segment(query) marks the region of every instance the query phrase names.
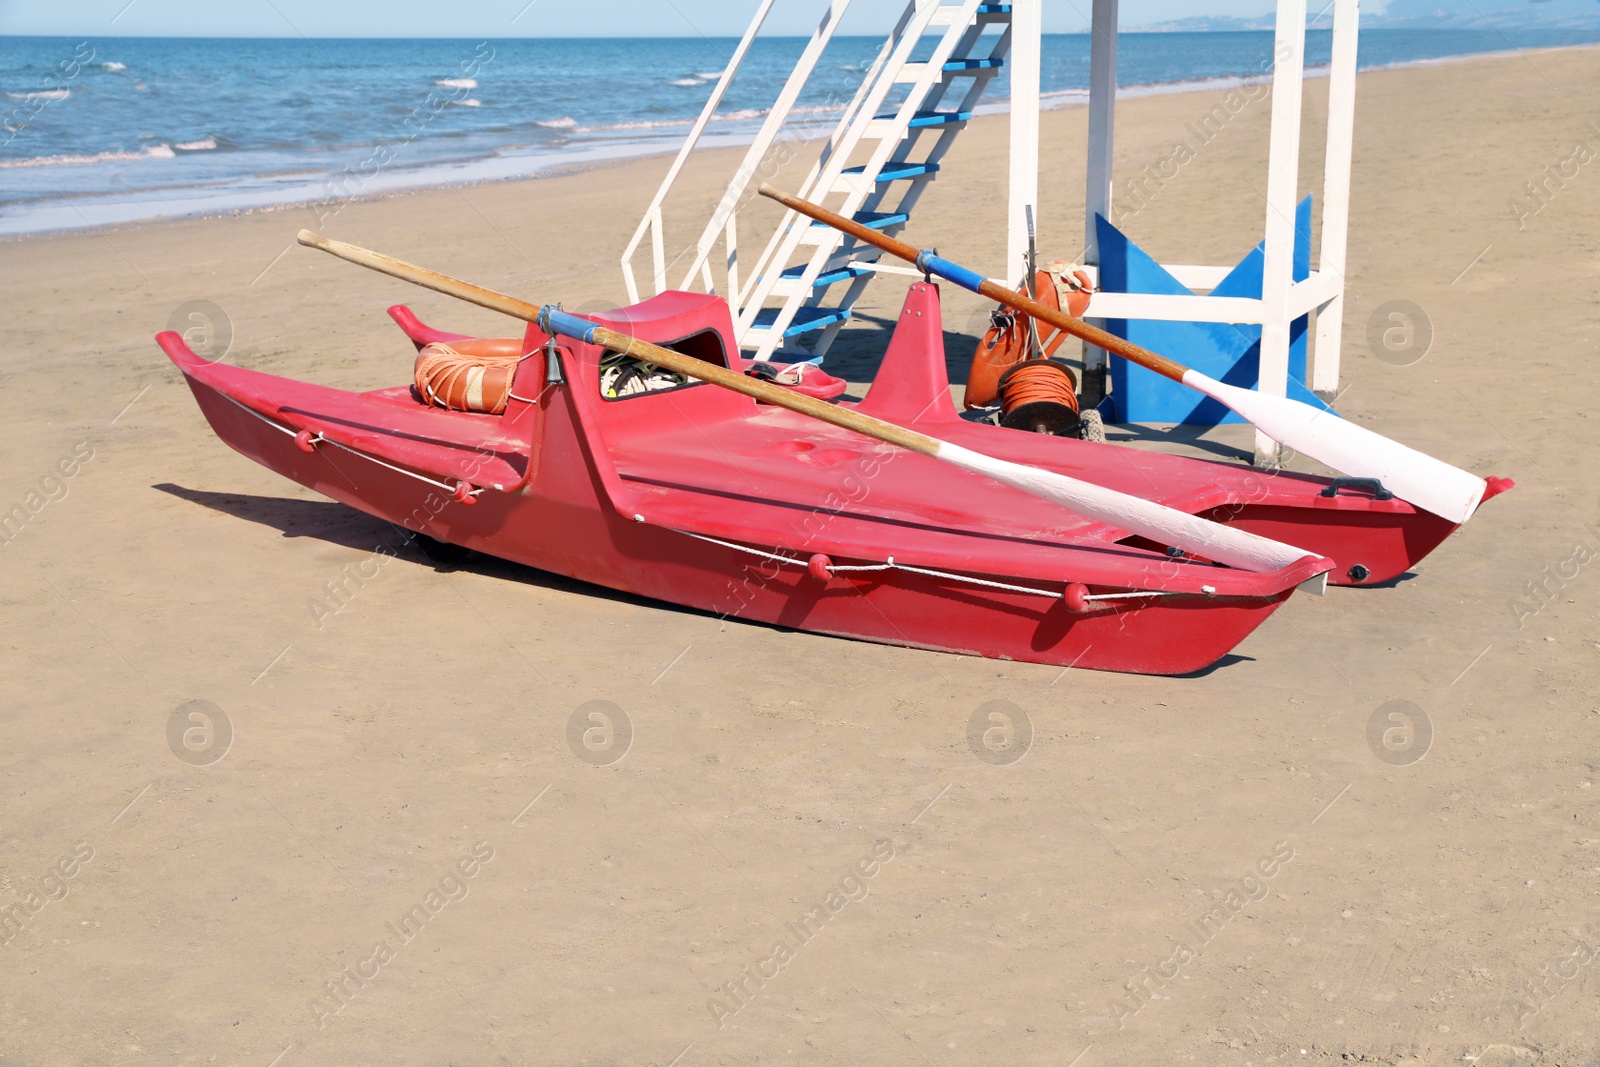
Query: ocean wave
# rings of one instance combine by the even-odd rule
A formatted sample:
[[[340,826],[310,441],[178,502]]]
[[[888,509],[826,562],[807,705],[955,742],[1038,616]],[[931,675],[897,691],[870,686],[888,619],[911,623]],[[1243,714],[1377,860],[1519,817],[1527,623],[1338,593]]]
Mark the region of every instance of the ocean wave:
[[[679,120],[649,121],[628,122],[575,128],[574,132],[581,133],[589,133],[679,127],[686,127],[692,125],[693,120],[687,119]]]
[[[28,92],[6,92],[6,96],[13,99],[26,100],[38,100],[59,101],[69,99],[71,91],[69,88]]]
[[[445,79],[436,81],[434,84],[438,86],[451,88],[472,89],[478,87],[478,80],[470,78],[458,78],[454,79]]]
[[[69,165],[89,165],[101,163],[175,158],[173,147],[163,143],[147,147],[141,151],[119,151],[105,152],[88,155],[56,155],[17,160],[0,160],[0,169],[7,169]]]
[[[724,71],[720,71],[705,73],[698,73],[694,76],[707,81],[717,80],[722,77]]]
[[[670,84],[681,87],[694,87],[703,84],[702,80],[697,77],[686,77],[673,80]]]
[[[481,106],[481,101],[474,98],[469,98],[462,100],[448,100],[447,103],[457,106],[471,107],[476,108]]]
[[[119,72],[127,69],[124,63],[113,61],[106,61],[94,65],[102,70],[109,72]]]
[[[553,120],[541,121],[534,122],[536,126],[552,129],[573,129],[577,128],[578,124],[575,120],[569,117],[564,117]]]
[[[218,149],[218,144],[214,137],[208,137],[199,140],[175,143],[172,147],[177,150],[184,151],[204,151]]]
[[[712,116],[712,121],[743,121],[762,117],[768,114],[768,109],[742,109],[724,114],[716,114]]]

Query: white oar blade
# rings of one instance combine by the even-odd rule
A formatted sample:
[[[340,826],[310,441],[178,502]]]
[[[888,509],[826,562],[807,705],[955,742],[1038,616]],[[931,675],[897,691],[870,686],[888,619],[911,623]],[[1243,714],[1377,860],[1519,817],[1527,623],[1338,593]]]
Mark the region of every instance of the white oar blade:
[[[1238,568],[1264,573],[1278,570],[1316,554],[1117,491],[1052,472],[996,459],[952,444],[940,442],[937,457],[1055,503],[1087,517],[1167,545]]]
[[[1226,405],[1275,440],[1348,476],[1379,479],[1386,488],[1411,504],[1459,524],[1471,517],[1488,487],[1484,479],[1348,421],[1295,400],[1270,396],[1219,382],[1191,369],[1183,376],[1183,382]]]

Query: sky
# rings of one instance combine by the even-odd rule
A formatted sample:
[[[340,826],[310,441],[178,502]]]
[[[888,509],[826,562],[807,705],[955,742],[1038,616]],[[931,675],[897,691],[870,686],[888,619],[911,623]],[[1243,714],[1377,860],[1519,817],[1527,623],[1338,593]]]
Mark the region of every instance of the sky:
[[[757,0],[531,0],[460,0],[448,4],[435,0],[130,0],[0,0],[0,34],[90,37],[127,36],[453,37],[498,38],[517,36],[740,36],[758,6]],[[1273,0],[1122,0],[1120,24],[1130,27],[1196,15],[1254,17],[1273,9]],[[809,35],[826,9],[826,0],[777,0],[763,33]],[[855,0],[839,32],[877,35],[886,31],[903,8],[906,0]],[[1086,28],[1092,0],[1046,0],[1046,32],[1078,32]]]

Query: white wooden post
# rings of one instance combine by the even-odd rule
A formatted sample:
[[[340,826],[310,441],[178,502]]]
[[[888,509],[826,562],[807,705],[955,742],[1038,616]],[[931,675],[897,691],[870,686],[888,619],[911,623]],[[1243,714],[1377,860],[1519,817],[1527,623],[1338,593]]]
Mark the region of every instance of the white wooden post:
[[[1321,225],[1319,271],[1336,279],[1337,294],[1318,310],[1311,388],[1322,394],[1336,394],[1339,387],[1350,187],[1356,79],[1359,0],[1335,0]]]
[[[1259,392],[1278,397],[1286,396],[1290,337],[1290,291],[1292,281],[1303,81],[1306,0],[1277,0],[1263,271]],[[1277,442],[1259,430],[1255,434],[1255,465],[1270,468],[1279,464],[1281,450]]]
[[[654,224],[652,271],[655,291],[659,294],[666,286],[660,207],[677,178],[686,160],[715,112],[754,39],[772,8],[774,0],[763,0],[717,82],[707,103],[698,117],[622,257],[623,274],[631,303],[637,303],[640,298],[632,268],[631,260],[643,238],[647,227]]]
[[[1042,0],[1013,0],[1010,50],[1007,62],[1010,69],[1010,138],[1008,239],[1006,260],[1000,277],[1012,280],[1022,276],[1027,246],[1026,208],[1032,207],[1036,221],[1040,213],[1038,197],[1040,64],[1042,21],[1041,12]]]
[[[1092,33],[1086,195],[1085,263],[1099,266],[1099,257],[1096,214],[1112,219],[1114,120],[1117,73],[1118,0],[1093,0],[1091,27]],[[1084,348],[1085,368],[1105,367],[1107,356],[1103,350],[1086,344]]]

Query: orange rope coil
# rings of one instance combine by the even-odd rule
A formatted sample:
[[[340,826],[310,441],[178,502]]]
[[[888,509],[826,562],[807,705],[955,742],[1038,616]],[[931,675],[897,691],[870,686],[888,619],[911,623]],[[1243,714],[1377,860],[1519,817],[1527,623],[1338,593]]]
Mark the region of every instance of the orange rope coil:
[[[1001,426],[1044,433],[1055,433],[1079,422],[1079,406],[1076,392],[1077,382],[1072,370],[1064,364],[1050,359],[1029,359],[1012,365],[998,378],[997,389],[1002,410]]]

